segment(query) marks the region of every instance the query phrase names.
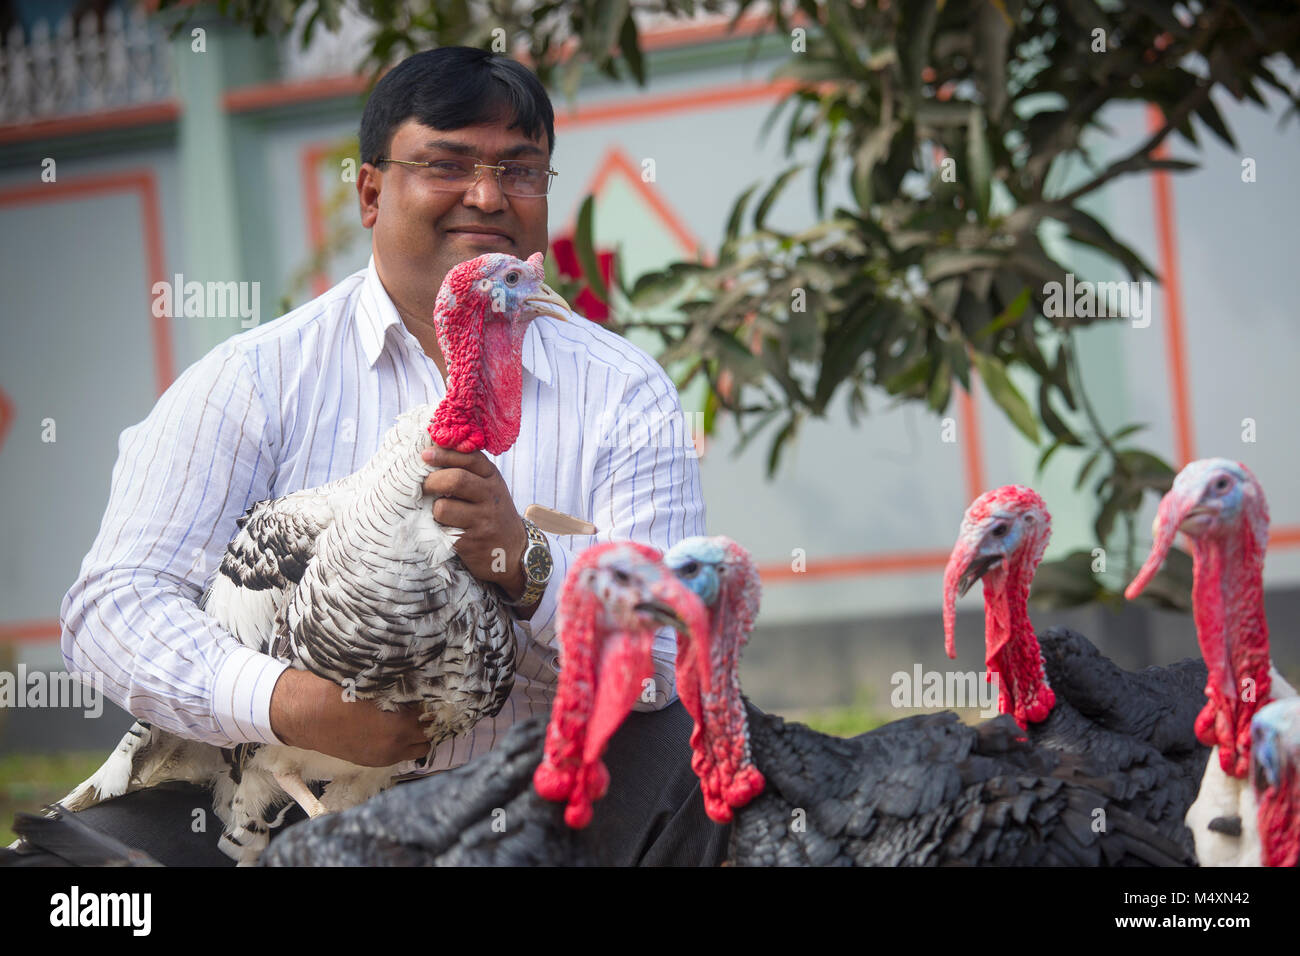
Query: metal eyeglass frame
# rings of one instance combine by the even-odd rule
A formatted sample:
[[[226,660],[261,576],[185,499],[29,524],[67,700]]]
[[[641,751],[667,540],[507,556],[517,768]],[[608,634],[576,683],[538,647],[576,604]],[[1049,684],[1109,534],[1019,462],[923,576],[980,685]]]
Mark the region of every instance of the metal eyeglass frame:
[[[463,187],[448,186],[438,187],[447,191],[460,191],[467,190],[478,182],[479,170],[485,168],[496,170],[496,181],[503,194],[514,196],[518,198],[537,198],[549,195],[549,189],[558,172],[547,165],[547,177],[544,192],[536,194],[526,194],[508,193],[502,184],[500,177],[506,166],[498,164],[489,164],[474,162],[475,177],[473,182]],[[431,168],[438,162],[444,162],[448,160],[422,161],[406,161],[394,159],[387,157],[380,157],[375,161],[376,165],[384,162],[416,167]],[[515,161],[508,160],[505,162],[528,162],[523,160]]]

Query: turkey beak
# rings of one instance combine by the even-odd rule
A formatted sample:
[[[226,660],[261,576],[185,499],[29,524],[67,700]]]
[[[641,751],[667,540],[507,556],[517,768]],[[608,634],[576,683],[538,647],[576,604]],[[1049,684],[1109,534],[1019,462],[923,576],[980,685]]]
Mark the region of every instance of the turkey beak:
[[[957,542],[945,568],[943,615],[945,635],[945,648],[949,658],[955,658],[955,605],[958,598],[965,596],[973,585],[1004,559],[1001,553],[982,554],[978,547],[973,547],[963,538]]]
[[[546,315],[563,322],[568,322],[568,316],[572,311],[568,303],[557,293],[543,282],[537,292],[525,300],[525,304],[530,310],[538,315]]]
[[[979,580],[990,570],[1002,562],[1003,556],[999,554],[980,555],[970,562],[957,581],[959,597],[964,597],[975,583]]]
[[[635,610],[646,614],[663,625],[680,631],[686,629],[687,625],[678,611],[665,602],[658,600],[652,600],[639,603],[635,606]]]
[[[1162,498],[1152,529],[1153,543],[1149,556],[1137,575],[1125,590],[1125,597],[1130,600],[1136,598],[1148,585],[1159,570],[1173,544],[1182,523],[1208,511],[1199,507],[1199,495],[1177,489],[1173,489]]]

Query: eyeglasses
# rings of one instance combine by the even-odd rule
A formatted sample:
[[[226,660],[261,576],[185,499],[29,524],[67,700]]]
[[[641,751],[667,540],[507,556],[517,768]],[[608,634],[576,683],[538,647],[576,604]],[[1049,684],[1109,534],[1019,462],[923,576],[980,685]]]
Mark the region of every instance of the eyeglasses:
[[[494,164],[479,163],[469,158],[446,158],[429,161],[405,161],[382,157],[376,160],[376,164],[391,163],[427,169],[434,188],[449,191],[464,191],[476,183],[481,169],[490,169],[496,171],[497,181],[504,194],[519,197],[538,197],[548,194],[551,182],[558,173],[545,163],[509,160]]]

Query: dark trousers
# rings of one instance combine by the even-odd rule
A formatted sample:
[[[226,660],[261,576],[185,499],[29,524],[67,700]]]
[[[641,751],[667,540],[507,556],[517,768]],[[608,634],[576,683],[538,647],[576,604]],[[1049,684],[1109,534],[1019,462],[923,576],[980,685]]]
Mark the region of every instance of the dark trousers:
[[[691,751],[688,743],[693,723],[678,700],[662,711],[631,714],[611,741],[605,757],[611,780],[608,793],[598,804],[589,830],[602,846],[615,848],[615,858],[620,865],[719,865],[725,858],[731,827],[713,823],[705,814],[698,781],[690,767]],[[212,811],[209,790],[189,784],[166,784],[120,797],[80,812],[78,819],[169,866],[234,866],[234,862],[216,847],[222,824]],[[307,818],[295,805],[281,828],[272,831],[272,839],[290,824]]]

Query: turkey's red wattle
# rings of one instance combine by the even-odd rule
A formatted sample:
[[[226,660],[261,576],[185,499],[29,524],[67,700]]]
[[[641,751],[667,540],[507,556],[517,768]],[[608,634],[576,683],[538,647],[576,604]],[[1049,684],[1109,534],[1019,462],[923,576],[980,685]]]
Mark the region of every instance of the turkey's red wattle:
[[[1204,744],[1219,747],[1220,764],[1225,773],[1244,779],[1248,774],[1251,743],[1251,721],[1256,711],[1271,699],[1271,687],[1268,627],[1263,605],[1262,570],[1264,551],[1249,522],[1241,522],[1233,534],[1192,538],[1194,563],[1193,610],[1198,639],[1208,670],[1206,693],[1208,701],[1195,722],[1196,737]]]
[[[1125,593],[1130,600],[1138,595],[1156,575],[1184,524],[1189,524],[1194,571],[1192,599],[1197,638],[1209,673],[1205,691],[1208,702],[1195,720],[1195,734],[1201,743],[1219,748],[1220,767],[1226,774],[1243,780],[1248,775],[1251,746],[1251,721],[1255,712],[1272,698],[1268,630],[1263,601],[1262,570],[1267,539],[1268,505],[1248,471],[1251,493],[1244,496],[1239,512],[1215,513],[1210,505],[1202,505],[1203,492],[1199,483],[1183,486],[1183,474],[1161,501],[1155,524],[1152,551]],[[1192,463],[1184,474],[1200,463]]]
[[[739,682],[739,657],[753,627],[759,600],[759,578],[747,553],[733,543],[728,568],[733,576],[725,581],[707,624],[690,622],[692,634],[708,635],[706,640],[686,637],[679,642],[678,695],[696,723],[691,738],[693,769],[700,781],[706,812],[713,821],[725,824],[733,819],[735,809],[746,805],[763,791],[766,780],[752,761],[746,708]]]
[[[986,637],[986,662],[990,675],[997,673],[999,681],[999,712],[1012,714],[1020,728],[1046,720],[1055,704],[1055,694],[1046,681],[1040,646],[1028,614],[1027,603],[1035,568],[1023,558],[1013,557],[1005,573],[992,572],[985,581]],[[994,573],[1004,578],[1003,587],[998,587]]]
[[[571,827],[583,827],[591,819],[592,785],[600,783],[600,773],[584,766],[585,744],[594,705],[593,693],[596,677],[597,620],[601,609],[596,595],[578,589],[575,575],[565,583],[564,605],[566,610],[564,656],[546,735],[545,756],[534,775],[534,785],[539,795],[547,800],[568,802],[564,817]]]
[[[440,289],[434,321],[439,343],[447,366],[446,396],[439,405],[428,429],[433,443],[465,453],[484,450],[497,456],[510,448],[517,439],[520,425],[522,380],[522,342],[529,323],[493,311],[490,294],[476,287],[483,275],[469,262],[452,268]]]
[[[583,828],[592,820],[594,803],[606,793],[610,777],[601,757],[609,741],[635,704],[647,680],[654,676],[652,653],[655,628],[651,624],[612,632],[600,622],[611,612],[590,586],[587,573],[610,548],[636,551],[641,557],[658,563],[659,553],[652,548],[628,542],[597,545],[580,555],[566,578],[559,601],[557,629],[562,641],[561,669],[546,736],[543,759],[533,775],[535,789],[541,798],[566,803],[565,820],[570,827]],[[699,602],[666,572],[662,580],[651,583],[650,592],[658,599],[678,609],[683,595]]]
[[[1290,768],[1276,786],[1267,788],[1257,794],[1259,831],[1261,843],[1261,863],[1266,866],[1285,867],[1300,867],[1300,776],[1294,768]]]

